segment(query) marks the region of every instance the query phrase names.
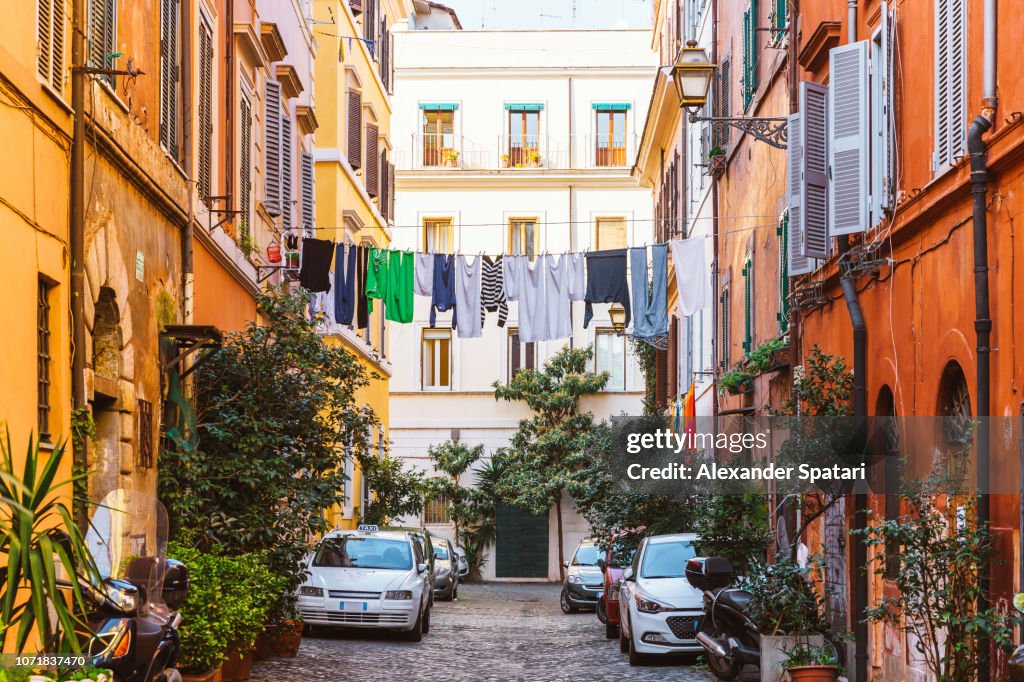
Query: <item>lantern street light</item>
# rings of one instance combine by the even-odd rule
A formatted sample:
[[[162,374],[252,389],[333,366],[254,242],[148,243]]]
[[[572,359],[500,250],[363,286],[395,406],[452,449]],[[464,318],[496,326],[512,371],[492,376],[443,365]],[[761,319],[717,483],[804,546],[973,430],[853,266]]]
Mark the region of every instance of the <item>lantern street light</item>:
[[[609,317],[615,334],[621,336],[624,334],[626,326],[625,321],[625,310],[622,305],[616,302],[611,304],[609,308]]]
[[[787,149],[787,119],[783,117],[707,117],[699,115],[699,110],[707,104],[711,82],[716,66],[711,62],[705,49],[697,47],[697,41],[690,40],[680,51],[674,64],[671,68],[671,73],[681,108],[689,112],[690,123],[709,122],[712,128],[712,139],[720,139],[722,131],[729,125],[778,149]]]

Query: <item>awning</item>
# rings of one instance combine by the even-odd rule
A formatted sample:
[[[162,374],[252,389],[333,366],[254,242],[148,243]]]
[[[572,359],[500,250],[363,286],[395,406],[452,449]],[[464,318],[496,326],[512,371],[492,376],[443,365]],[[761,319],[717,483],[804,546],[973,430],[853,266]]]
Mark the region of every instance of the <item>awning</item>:
[[[528,111],[540,111],[544,109],[544,103],[507,103],[503,106],[506,110],[515,112]]]
[[[631,109],[631,103],[599,103],[593,103],[592,108],[599,111],[626,111]]]
[[[459,105],[456,103],[419,103],[419,109],[433,111],[452,111],[457,110]]]

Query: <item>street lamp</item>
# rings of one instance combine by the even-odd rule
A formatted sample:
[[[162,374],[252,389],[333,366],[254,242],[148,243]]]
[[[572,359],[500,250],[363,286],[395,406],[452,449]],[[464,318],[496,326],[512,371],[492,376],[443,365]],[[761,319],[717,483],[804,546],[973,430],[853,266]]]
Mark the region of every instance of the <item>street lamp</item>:
[[[611,304],[609,308],[609,317],[615,334],[621,336],[624,334],[626,326],[625,321],[625,310],[623,306],[617,302]]]
[[[716,67],[710,60],[705,49],[697,47],[696,41],[691,40],[680,50],[671,72],[680,106],[689,112],[690,123],[709,122],[712,128],[712,139],[720,139],[722,131],[729,125],[778,149],[787,149],[787,119],[776,117],[707,117],[699,115],[699,110],[707,104],[711,80]]]

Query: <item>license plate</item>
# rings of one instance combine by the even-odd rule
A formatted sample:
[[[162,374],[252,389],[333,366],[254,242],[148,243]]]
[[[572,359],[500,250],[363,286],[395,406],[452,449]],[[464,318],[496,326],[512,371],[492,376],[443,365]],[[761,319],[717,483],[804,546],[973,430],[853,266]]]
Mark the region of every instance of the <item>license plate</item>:
[[[352,612],[374,612],[379,611],[379,603],[375,602],[357,601],[341,601],[339,607],[341,611]]]

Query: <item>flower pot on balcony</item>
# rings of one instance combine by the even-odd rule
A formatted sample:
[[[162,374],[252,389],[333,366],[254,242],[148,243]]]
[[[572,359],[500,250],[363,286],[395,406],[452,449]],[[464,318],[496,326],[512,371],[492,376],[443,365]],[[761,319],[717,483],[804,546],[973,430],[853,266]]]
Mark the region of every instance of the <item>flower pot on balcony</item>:
[[[814,666],[796,666],[789,669],[790,678],[792,682],[836,682],[839,674],[838,668],[834,666],[824,665],[818,665]]]
[[[706,167],[706,174],[715,179],[721,178],[725,173],[727,164],[725,155],[723,154],[708,156],[708,163]]]

